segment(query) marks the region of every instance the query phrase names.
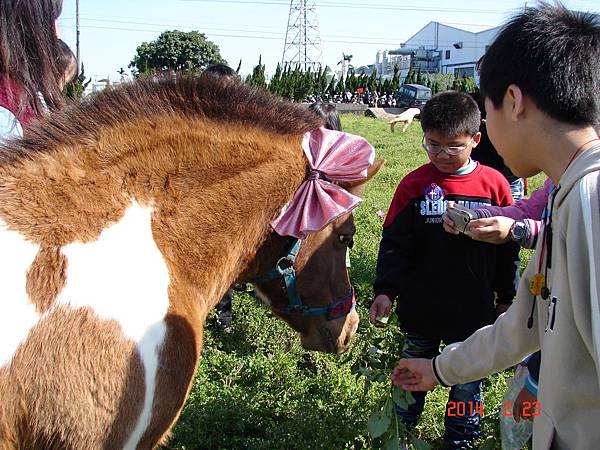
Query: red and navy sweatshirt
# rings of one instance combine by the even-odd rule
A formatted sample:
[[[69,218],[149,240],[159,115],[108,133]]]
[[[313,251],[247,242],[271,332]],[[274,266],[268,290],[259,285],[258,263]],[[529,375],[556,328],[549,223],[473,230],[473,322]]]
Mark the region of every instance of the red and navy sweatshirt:
[[[375,295],[386,294],[392,299],[397,299],[397,314],[404,331],[450,342],[463,340],[481,327],[493,323],[495,319],[494,302],[510,304],[515,294],[515,281],[519,247],[512,243],[495,245],[473,240],[463,234],[455,235],[446,232],[441,223],[449,199],[470,209],[485,205],[507,206],[513,203],[510,187],[504,176],[494,169],[480,164],[470,173],[463,175],[443,173],[429,163],[408,174],[397,187],[383,226],[374,285]]]

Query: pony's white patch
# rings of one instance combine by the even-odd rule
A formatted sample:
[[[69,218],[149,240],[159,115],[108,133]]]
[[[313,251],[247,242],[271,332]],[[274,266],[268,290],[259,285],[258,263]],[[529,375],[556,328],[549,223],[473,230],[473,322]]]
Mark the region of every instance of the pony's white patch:
[[[26,338],[30,331],[39,320],[39,316],[29,298],[26,291],[26,280],[27,272],[38,252],[39,246],[28,241],[19,233],[7,229],[5,222],[0,219],[0,246],[3,256],[0,260],[0,368],[10,362],[17,348]]]
[[[166,334],[166,325],[164,321],[169,305],[168,295],[169,275],[165,262],[152,236],[151,223],[152,210],[133,202],[119,222],[104,230],[97,241],[85,244],[75,243],[65,246],[62,250],[68,260],[67,283],[57,299],[56,305],[68,305],[72,308],[90,307],[101,319],[118,321],[126,337],[136,342],[145,372],[145,391],[144,406],[135,428],[124,447],[128,449],[135,449],[150,422],[155,389],[159,353]]]

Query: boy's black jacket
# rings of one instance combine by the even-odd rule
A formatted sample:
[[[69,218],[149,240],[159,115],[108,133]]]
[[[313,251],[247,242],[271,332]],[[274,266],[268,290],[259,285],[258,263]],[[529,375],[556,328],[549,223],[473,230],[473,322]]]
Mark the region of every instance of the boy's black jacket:
[[[480,164],[468,175],[444,174],[429,163],[408,174],[399,184],[385,220],[377,263],[377,272],[374,286],[375,294],[386,294],[397,301],[397,311],[402,327],[405,331],[450,342],[464,339],[481,327],[495,321],[494,292],[498,295],[498,302],[510,304],[514,296],[519,246],[515,244],[492,245],[473,240],[462,234],[456,236],[443,231],[441,215],[445,212],[447,201],[451,200],[470,208],[485,205],[507,206],[513,203],[508,182],[498,171]]]

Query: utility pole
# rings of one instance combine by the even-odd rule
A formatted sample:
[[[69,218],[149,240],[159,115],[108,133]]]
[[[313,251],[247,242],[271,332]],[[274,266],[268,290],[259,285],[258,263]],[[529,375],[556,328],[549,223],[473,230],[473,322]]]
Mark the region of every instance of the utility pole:
[[[304,72],[310,68],[314,70],[320,69],[322,64],[322,57],[321,42],[316,11],[316,5],[314,0],[291,0],[286,36],[282,58],[282,66],[300,67]]]
[[[77,75],[81,69],[80,45],[80,35],[79,12],[79,0],[76,0],[76,53]]]

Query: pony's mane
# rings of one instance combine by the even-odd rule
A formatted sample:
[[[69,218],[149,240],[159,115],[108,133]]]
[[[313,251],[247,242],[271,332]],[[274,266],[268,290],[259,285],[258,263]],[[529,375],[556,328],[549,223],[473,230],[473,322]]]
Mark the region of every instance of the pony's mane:
[[[323,125],[320,118],[302,106],[285,101],[261,89],[213,76],[202,77],[185,75],[150,77],[108,89],[31,123],[24,138],[10,141],[0,146],[0,162],[17,160],[41,152],[48,152],[57,146],[78,144],[94,141],[102,130],[109,127],[141,120],[154,121],[158,116],[177,115],[193,118],[205,118],[219,122],[240,124],[279,134],[302,134]]]

